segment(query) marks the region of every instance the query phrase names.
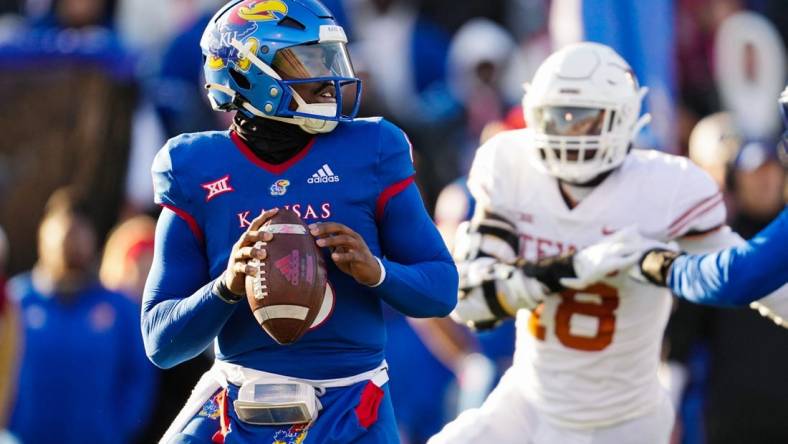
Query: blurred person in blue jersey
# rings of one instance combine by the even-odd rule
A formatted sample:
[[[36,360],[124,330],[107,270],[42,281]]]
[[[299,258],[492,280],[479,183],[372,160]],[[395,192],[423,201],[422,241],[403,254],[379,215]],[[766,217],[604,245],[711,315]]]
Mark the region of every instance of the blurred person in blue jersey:
[[[138,311],[135,304],[122,295],[106,289],[98,282],[94,267],[96,256],[96,235],[88,214],[86,201],[71,189],[59,189],[48,201],[44,217],[39,227],[39,259],[32,271],[15,277],[9,282],[9,293],[19,307],[24,331],[24,342],[16,400],[13,406],[9,430],[25,443],[130,443],[147,421],[152,393],[153,367],[146,361],[142,344],[137,332]]]
[[[220,9],[208,25],[201,41],[208,96],[214,110],[235,112],[231,130],[180,135],[166,143],[152,166],[156,202],[164,207],[157,224],[153,265],[143,296],[142,332],[149,359],[165,369],[195,357],[214,342],[216,359],[213,369],[205,375],[163,438],[163,443],[247,443],[263,441],[337,443],[358,442],[393,443],[399,441],[389,393],[382,306],[384,302],[406,315],[417,317],[446,316],[456,304],[457,271],[425,209],[415,185],[410,143],[402,131],[382,118],[355,119],[362,89],[346,51],[347,36],[328,10],[316,0],[233,0]],[[262,331],[244,298],[244,278],[254,272],[248,261],[267,257],[263,242],[276,242],[276,236],[259,229],[281,207],[301,215],[326,257],[328,280],[323,310],[310,331],[296,343],[283,347]],[[282,383],[296,389],[275,405],[272,399],[252,394],[282,388]]]

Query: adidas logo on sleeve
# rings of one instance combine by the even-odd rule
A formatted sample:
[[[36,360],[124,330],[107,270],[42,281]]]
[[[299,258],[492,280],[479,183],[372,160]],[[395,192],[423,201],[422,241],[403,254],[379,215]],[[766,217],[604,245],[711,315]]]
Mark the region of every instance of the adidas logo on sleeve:
[[[340,177],[334,173],[331,169],[328,164],[324,164],[323,166],[319,168],[317,172],[313,174],[309,179],[308,177],[307,183],[311,184],[330,183],[340,182]]]

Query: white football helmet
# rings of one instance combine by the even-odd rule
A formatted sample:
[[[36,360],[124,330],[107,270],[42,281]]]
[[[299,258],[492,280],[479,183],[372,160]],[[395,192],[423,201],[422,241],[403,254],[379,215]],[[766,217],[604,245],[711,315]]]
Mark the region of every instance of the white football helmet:
[[[629,64],[612,49],[602,44],[584,42],[567,46],[551,55],[538,69],[531,84],[526,86],[523,107],[527,124],[533,131],[533,141],[536,162],[549,174],[567,182],[578,184],[589,182],[603,173],[619,166],[624,160],[632,140],[651,118],[648,114],[640,116],[641,102],[648,88],[641,88]]]

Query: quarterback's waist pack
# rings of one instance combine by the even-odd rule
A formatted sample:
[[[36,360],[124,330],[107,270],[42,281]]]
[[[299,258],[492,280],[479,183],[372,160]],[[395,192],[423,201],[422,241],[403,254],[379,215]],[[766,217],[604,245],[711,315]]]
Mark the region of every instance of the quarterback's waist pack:
[[[239,387],[238,395],[232,406],[239,420],[254,425],[272,426],[290,424],[308,424],[315,421],[321,408],[319,397],[329,388],[346,387],[364,381],[371,381],[380,388],[389,381],[386,361],[372,370],[348,377],[323,380],[315,380],[301,379],[252,369],[216,360],[212,368],[202,376],[185,405],[159,443],[166,443],[170,437],[180,432],[208,399],[220,388],[227,388],[228,384]]]
[[[380,387],[388,381],[388,375],[385,363],[372,370],[348,377],[328,380],[310,380],[294,378],[247,368],[217,360],[213,367],[220,377],[219,382],[225,387],[227,383],[239,386],[238,398],[232,403],[239,420],[256,425],[274,425],[310,423],[317,418],[317,414],[321,407],[318,395],[324,393],[326,389],[349,386],[364,381],[371,380]]]

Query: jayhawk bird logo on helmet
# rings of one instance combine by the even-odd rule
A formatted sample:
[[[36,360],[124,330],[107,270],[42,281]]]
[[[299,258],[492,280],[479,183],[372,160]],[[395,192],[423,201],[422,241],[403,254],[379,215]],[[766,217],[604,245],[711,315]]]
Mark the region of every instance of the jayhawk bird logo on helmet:
[[[239,111],[249,116],[256,116],[293,123],[312,133],[328,132],[334,129],[338,122],[352,120],[358,112],[362,83],[355,75],[346,47],[347,39],[343,29],[334,21],[332,13],[316,0],[233,0],[222,8],[211,20],[202,37],[201,48],[205,59],[204,70],[209,99],[214,109],[222,111]]]
[[[267,0],[263,1],[255,0],[242,2],[239,7],[234,9],[237,19],[231,16],[229,20],[239,19],[243,21],[270,21],[280,19],[287,15],[288,9],[286,4],[279,0]]]

